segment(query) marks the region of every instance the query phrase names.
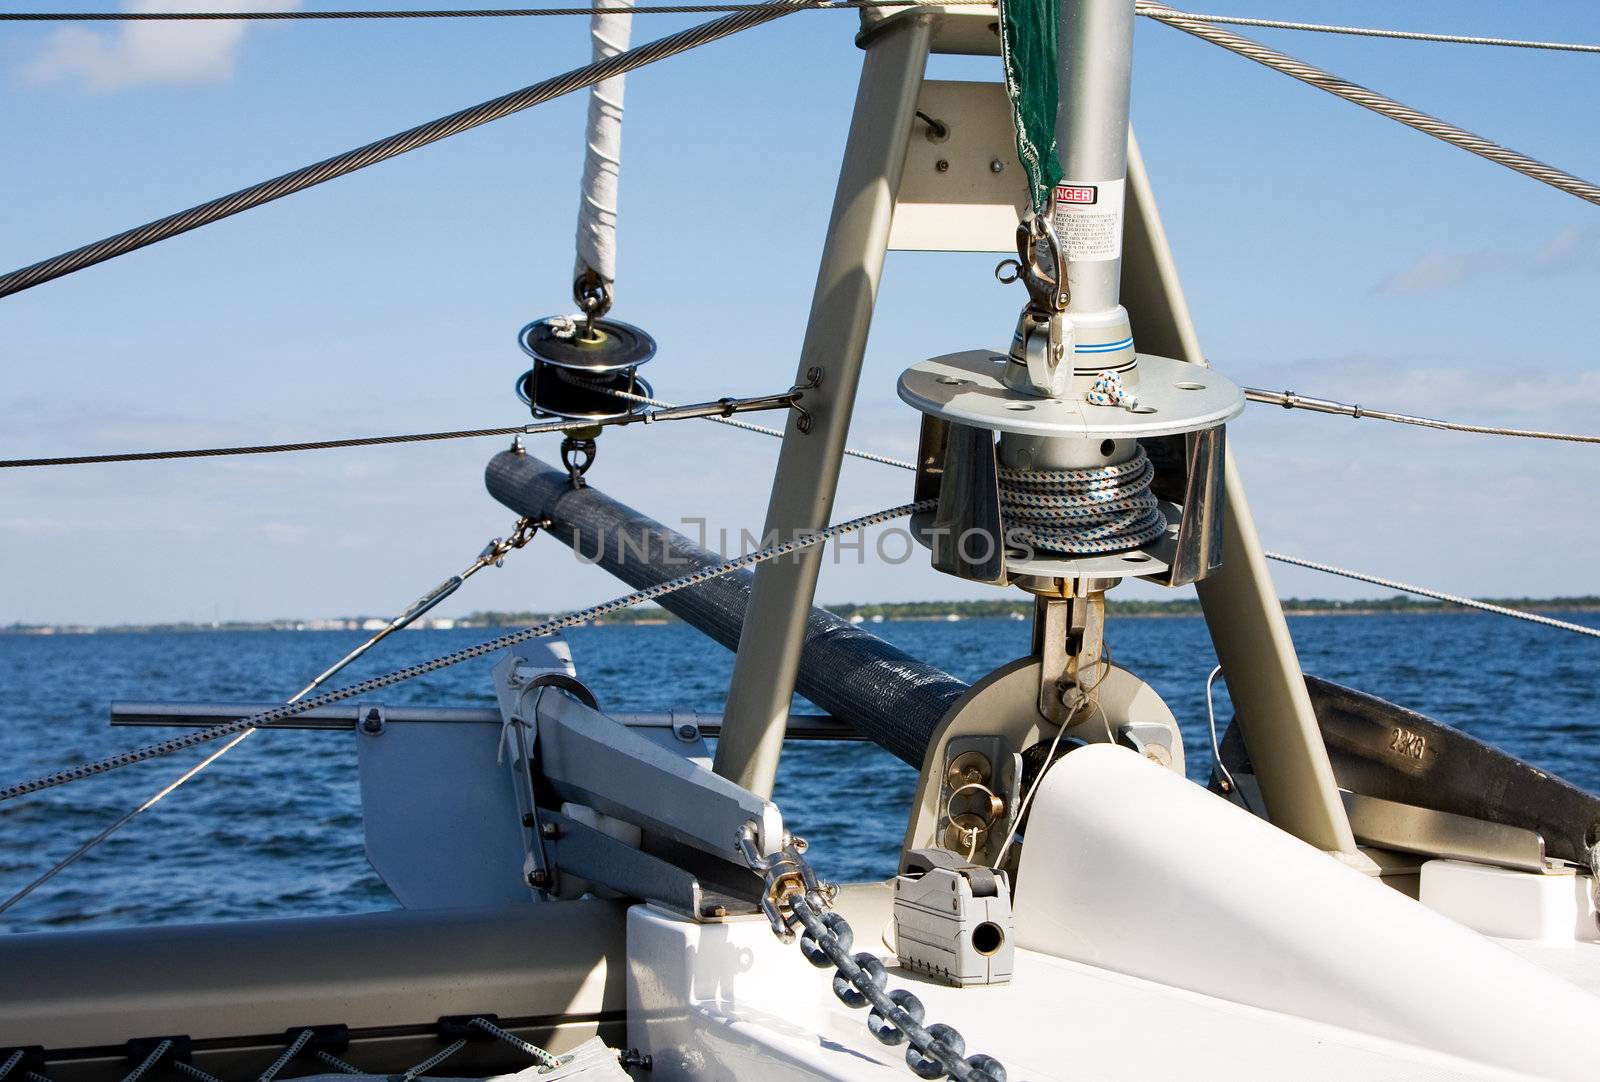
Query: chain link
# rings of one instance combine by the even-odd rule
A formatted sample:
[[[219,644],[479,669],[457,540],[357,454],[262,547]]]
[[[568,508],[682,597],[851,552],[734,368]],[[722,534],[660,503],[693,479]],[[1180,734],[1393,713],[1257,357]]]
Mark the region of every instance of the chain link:
[[[953,1027],[939,1023],[923,1026],[926,1011],[918,996],[906,989],[887,989],[888,971],[878,957],[868,952],[851,953],[854,932],[843,916],[831,910],[837,888],[820,880],[804,856],[805,841],[785,834],[782,848],[774,854],[761,855],[757,845],[758,826],[752,822],[743,827],[736,842],[748,866],[763,879],[761,907],[779,940],[788,944],[798,939],[801,952],[811,964],[822,970],[831,966],[837,971],[831,986],[836,997],[850,1008],[871,1007],[865,1024],[874,1038],[889,1047],[907,1043],[906,1066],[923,1079],[953,1078],[959,1082],[1007,1082],[1007,1072],[996,1058],[983,1054],[967,1055],[964,1037]]]

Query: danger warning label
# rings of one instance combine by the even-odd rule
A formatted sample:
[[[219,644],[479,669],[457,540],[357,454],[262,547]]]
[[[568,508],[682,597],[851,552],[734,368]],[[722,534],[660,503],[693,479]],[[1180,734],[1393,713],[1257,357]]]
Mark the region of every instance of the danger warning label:
[[[1063,183],[1056,186],[1053,224],[1070,260],[1077,261],[1117,260],[1121,254],[1122,220],[1124,200],[1124,181],[1116,180],[1093,183]]]

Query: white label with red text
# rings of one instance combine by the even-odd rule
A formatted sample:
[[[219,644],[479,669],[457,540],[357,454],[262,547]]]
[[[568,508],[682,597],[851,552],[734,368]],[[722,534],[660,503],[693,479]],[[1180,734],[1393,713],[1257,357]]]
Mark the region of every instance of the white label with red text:
[[[1071,261],[1100,261],[1121,258],[1124,180],[1090,183],[1062,183],[1056,186],[1053,225]]]

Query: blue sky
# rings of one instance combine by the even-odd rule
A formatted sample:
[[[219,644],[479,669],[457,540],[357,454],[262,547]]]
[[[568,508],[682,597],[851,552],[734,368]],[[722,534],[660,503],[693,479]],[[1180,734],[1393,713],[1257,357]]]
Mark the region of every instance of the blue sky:
[[[530,318],[567,309],[584,99],[577,95],[0,302],[0,457],[238,443],[519,423],[515,331]],[[1447,417],[1586,432],[1599,429],[1600,210],[1143,19],[1136,44],[1134,118],[1207,353],[1238,381]],[[137,28],[0,25],[0,263],[8,270],[583,63],[588,53],[586,20],[528,19]],[[388,613],[467,561],[513,517],[483,493],[481,468],[497,444],[477,441],[218,461],[93,467],[0,474],[0,621],[111,622]],[[802,13],[630,76],[624,137],[617,316],[648,328],[662,345],[648,373],[661,396],[681,401],[782,389],[792,376],[860,63],[850,13]],[[1229,436],[1267,545],[1474,595],[1600,593],[1600,575],[1583,556],[1600,523],[1594,450],[1446,435],[1252,407]],[[1249,31],[1283,49],[1589,179],[1600,177],[1600,57]],[[859,446],[909,455],[918,419],[893,396],[897,372],[925,356],[1005,341],[1022,297],[992,281],[993,256],[894,254],[889,261],[852,438]],[[733,531],[760,526],[777,443],[697,422],[606,435],[594,483],[664,520],[702,516]],[[1227,11],[1473,33],[1600,41],[1600,15],[1581,3],[1238,3]],[[442,611],[581,606],[621,591],[547,542],[477,579]],[[992,595],[931,571],[920,558],[900,566],[829,564],[821,601]],[[837,518],[907,500],[909,478],[879,465],[847,465]],[[1285,596],[1362,596],[1365,587],[1280,567],[1274,573]],[[941,58],[934,76],[997,79],[998,60]],[[654,15],[636,20],[636,42],[693,21]]]

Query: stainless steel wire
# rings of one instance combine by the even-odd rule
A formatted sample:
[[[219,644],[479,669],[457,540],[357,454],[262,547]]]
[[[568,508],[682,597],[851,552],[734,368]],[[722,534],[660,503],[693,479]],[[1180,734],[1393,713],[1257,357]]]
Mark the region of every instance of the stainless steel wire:
[[[179,751],[344,700],[366,694],[574,626],[771,559],[789,555],[847,532],[863,529],[934,507],[932,500],[907,504],[866,515],[703,569],[528,627],[447,655],[247,717],[192,732],[157,743],[0,788],[0,803],[5,801]]]
[[[155,461],[388,445],[510,435],[531,435],[572,426],[571,422],[556,424],[511,426],[494,428],[333,439],[279,444],[136,452],[0,460],[0,468],[25,468],[30,467]]]
[[[58,12],[0,12],[0,21],[38,22],[217,21],[312,21],[569,16],[593,16],[593,6],[577,7],[544,7],[457,9],[293,10],[280,11]],[[969,6],[995,7],[994,0],[800,0],[796,3],[729,3],[644,5],[632,8],[630,14],[699,14],[749,12]]]
[[[1600,637],[1599,629],[1493,604],[1326,564],[1301,559],[1267,550],[1264,555],[1273,560],[1423,596],[1475,609],[1594,637]],[[1543,438],[1561,438],[1560,434],[1545,434],[1514,430],[1495,430],[1441,422],[1429,426],[1453,430],[1493,432],[1497,434]],[[847,447],[844,454],[906,470],[916,470],[914,463]],[[740,423],[737,427],[780,438],[784,433],[761,426]],[[1593,437],[1569,437],[1584,442],[1594,442]],[[1419,423],[1427,419],[1415,419]]]
[[[800,9],[793,5],[778,5],[710,21],[423,124],[382,139],[17,270],[0,276],[0,298],[16,293],[375,164],[611,78],[770,21]]]
[[[1184,20],[1190,22],[1234,25],[1397,40],[1418,41],[1585,53],[1600,53],[1600,44],[1576,43],[1503,38],[1499,37],[1447,34],[1289,21],[1283,20],[1184,12]],[[1159,17],[1149,9],[1163,6],[1144,0],[1138,0],[1135,13],[1151,17]]]
[[[1305,559],[1268,550],[1263,553],[1268,559],[1292,565],[1470,608],[1593,637],[1600,638],[1600,629],[1448,593],[1396,580],[1355,571],[1338,566]]]
[[[1253,40],[1190,17],[1188,13],[1148,0],[1139,3],[1140,13],[1396,121],[1404,125],[1596,205],[1600,205],[1600,186],[1417,110]]]
[[[1370,408],[1355,404],[1302,395],[1289,391],[1278,392],[1246,387],[1244,392],[1248,400],[1255,403],[1277,405],[1286,409],[1300,409],[1320,413],[1346,416],[1356,419],[1369,418],[1439,430],[1587,444],[1600,444],[1600,436],[1460,423]]]
[[[508,538],[494,538],[464,570],[445,580],[414,602],[404,611],[320,673],[286,701],[293,704],[347,668],[388,636],[409,626],[457,591],[466,580],[489,565],[499,567],[511,552],[524,547],[531,541],[539,526],[524,518],[518,520]],[[247,727],[168,783],[140,804],[131,809],[0,903],[0,915],[12,908],[124,827],[135,818],[152,808],[252,735],[257,729]]]

